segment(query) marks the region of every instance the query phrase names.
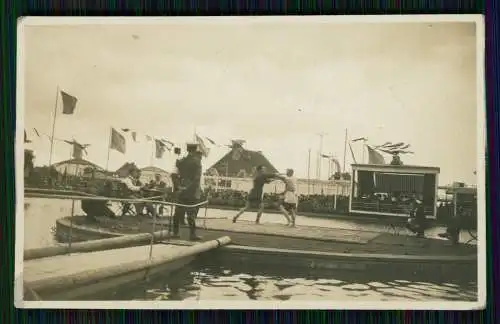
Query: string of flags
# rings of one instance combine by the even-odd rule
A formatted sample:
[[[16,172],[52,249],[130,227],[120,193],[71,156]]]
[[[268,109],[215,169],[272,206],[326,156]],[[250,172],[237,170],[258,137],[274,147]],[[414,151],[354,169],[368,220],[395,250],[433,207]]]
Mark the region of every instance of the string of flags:
[[[119,129],[111,127],[111,131],[109,145],[108,149],[115,150],[125,155],[127,151],[126,137],[121,133],[129,134],[134,143],[139,141],[139,131],[129,128],[121,128]],[[207,157],[210,153],[210,149],[206,142],[213,146],[221,147],[226,146],[241,154],[244,150],[243,149],[244,140],[232,140],[231,145],[221,145],[212,139],[208,137],[195,134],[195,139],[203,156]],[[174,147],[179,145],[168,139],[161,137],[152,136],[148,134],[144,134],[145,141],[154,143],[154,155],[157,159],[161,159],[166,151],[171,151]],[[33,127],[34,134],[39,138],[46,137],[50,140],[64,142],[73,146],[73,158],[82,158],[83,154],[88,154],[87,149],[91,144],[82,144],[73,139],[72,141],[65,139],[57,138],[42,132]],[[62,114],[67,115],[74,115],[78,101],[77,97],[59,89],[62,103]],[[26,129],[24,131],[24,143],[29,143],[33,142],[28,137]]]

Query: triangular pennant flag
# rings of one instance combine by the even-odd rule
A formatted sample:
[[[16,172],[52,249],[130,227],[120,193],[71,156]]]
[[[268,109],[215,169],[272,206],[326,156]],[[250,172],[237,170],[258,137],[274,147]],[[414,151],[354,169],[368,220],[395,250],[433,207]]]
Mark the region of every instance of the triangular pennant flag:
[[[214,141],[211,139],[207,137],[204,138],[207,139],[212,145],[216,145],[215,141]]]
[[[72,96],[67,93],[63,91],[61,91],[61,95],[63,104],[63,114],[73,114],[76,107],[77,99],[76,97]]]
[[[145,136],[145,137],[147,141],[152,141],[152,137],[148,135]]]
[[[131,135],[134,142],[138,141],[137,140],[136,136],[137,138],[137,132],[133,131],[132,133],[131,131]]]
[[[36,128],[33,128],[34,131],[37,136],[40,137],[40,134]]]
[[[166,146],[161,140],[155,139],[155,148],[156,148],[155,152],[155,156],[157,159],[161,159],[163,156],[165,152],[166,148]]]
[[[321,154],[321,157],[324,158],[332,158],[330,156],[325,154]]]
[[[204,157],[207,157],[209,153],[209,149],[205,144],[202,138],[195,134],[195,138],[197,143],[198,143],[200,152],[201,152]]]
[[[359,138],[353,139],[352,142],[365,141],[367,141],[367,138],[363,137],[361,137]]]
[[[126,144],[125,137],[113,128],[112,128],[111,132],[111,136],[110,149],[113,149],[123,154],[127,153],[126,152]]]

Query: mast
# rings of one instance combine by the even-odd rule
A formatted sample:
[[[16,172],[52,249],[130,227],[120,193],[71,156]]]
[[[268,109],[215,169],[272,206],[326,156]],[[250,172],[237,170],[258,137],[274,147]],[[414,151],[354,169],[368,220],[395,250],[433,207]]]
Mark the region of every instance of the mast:
[[[49,168],[52,164],[52,160],[54,141],[55,125],[56,123],[58,103],[59,89],[59,85],[57,85],[56,90],[56,94],[54,110],[53,122],[52,126],[51,141],[50,149],[49,162]]]

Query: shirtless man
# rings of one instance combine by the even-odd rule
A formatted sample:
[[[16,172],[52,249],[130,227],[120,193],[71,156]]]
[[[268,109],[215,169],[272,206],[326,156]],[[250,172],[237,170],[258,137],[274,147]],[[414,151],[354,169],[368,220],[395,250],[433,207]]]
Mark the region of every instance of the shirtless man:
[[[260,224],[260,219],[263,212],[264,207],[263,200],[263,189],[265,184],[269,183],[278,178],[277,174],[266,173],[264,165],[259,165],[256,170],[256,173],[253,180],[253,187],[250,191],[248,195],[247,201],[245,205],[237,214],[232,220],[234,224],[240,216],[251,207],[257,207],[258,205],[258,210],[256,220],[256,224]]]
[[[296,214],[298,202],[298,198],[296,193],[297,185],[297,180],[294,176],[293,177],[294,173],[293,169],[287,169],[286,176],[281,177],[285,184],[285,190],[283,193],[283,201],[279,207],[282,213],[284,214],[288,221],[288,225],[295,227]]]

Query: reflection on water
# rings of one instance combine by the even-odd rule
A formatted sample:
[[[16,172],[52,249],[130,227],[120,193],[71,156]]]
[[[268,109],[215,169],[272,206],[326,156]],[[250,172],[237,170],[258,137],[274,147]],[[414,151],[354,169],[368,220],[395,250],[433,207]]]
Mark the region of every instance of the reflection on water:
[[[412,301],[428,301],[432,300],[453,301],[472,301],[477,300],[476,283],[459,283],[455,282],[443,283],[436,283],[431,280],[399,279],[396,274],[375,278],[370,274],[363,272],[350,273],[338,271],[332,272],[327,276],[312,276],[301,273],[291,274],[289,270],[279,269],[240,270],[214,266],[199,266],[194,265],[169,277],[158,278],[145,284],[143,283],[128,287],[124,287],[107,295],[93,296],[93,300],[223,300],[227,299],[272,301],[273,300],[331,300],[344,301],[348,300],[385,301],[403,300]]]

